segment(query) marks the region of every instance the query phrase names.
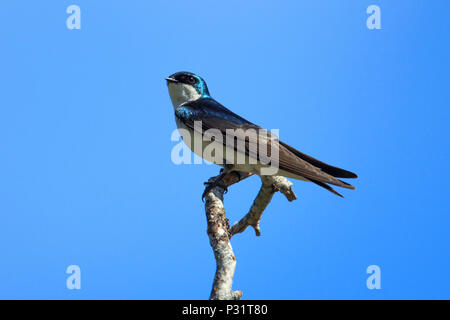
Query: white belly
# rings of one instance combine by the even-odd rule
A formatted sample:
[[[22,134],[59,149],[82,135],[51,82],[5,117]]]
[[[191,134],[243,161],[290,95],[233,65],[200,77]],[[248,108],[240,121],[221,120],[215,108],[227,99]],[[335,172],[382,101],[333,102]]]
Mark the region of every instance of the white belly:
[[[183,124],[180,120],[176,119],[176,122],[179,130],[181,129],[180,134],[183,138],[184,143],[189,147],[192,152],[209,162],[222,166],[229,165],[233,165],[233,170],[245,172],[249,172],[260,175],[261,173],[261,168],[267,168],[271,166],[263,164],[255,159],[248,156],[243,152],[236,151],[233,146],[233,148],[225,146],[222,142],[210,141],[204,141],[200,135],[194,135],[194,131]],[[289,175],[289,173],[280,170],[270,175]],[[182,131],[188,131],[189,135],[184,135]],[[300,180],[302,177],[293,177],[292,175],[289,176]]]

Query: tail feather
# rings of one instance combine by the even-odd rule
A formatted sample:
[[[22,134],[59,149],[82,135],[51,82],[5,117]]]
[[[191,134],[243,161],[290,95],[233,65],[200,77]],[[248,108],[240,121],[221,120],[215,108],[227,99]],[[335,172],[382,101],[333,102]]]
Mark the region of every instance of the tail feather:
[[[354,173],[340,168],[329,165],[308,155],[303,153],[288,145],[280,141],[280,144],[287,148],[291,152],[303,160],[311,164],[316,167],[320,168],[323,172],[327,173],[337,178],[357,178],[357,175]]]
[[[342,195],[335,190],[330,186],[322,182],[315,180],[309,180],[312,182],[324,188],[338,196],[342,197],[343,198],[344,198],[343,195]]]

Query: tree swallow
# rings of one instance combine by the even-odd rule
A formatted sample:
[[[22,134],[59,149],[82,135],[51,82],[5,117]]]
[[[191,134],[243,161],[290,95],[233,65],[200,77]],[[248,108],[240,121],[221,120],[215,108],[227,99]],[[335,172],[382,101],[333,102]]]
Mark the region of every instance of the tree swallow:
[[[218,140],[216,134],[214,139],[203,141],[200,148],[194,148],[192,140],[187,142],[184,136],[184,141],[192,151],[201,157],[209,161],[223,166],[225,173],[232,171],[248,172],[261,175],[262,169],[271,166],[258,153],[262,141],[265,150],[269,149],[271,154],[278,154],[277,165],[277,172],[270,175],[279,175],[295,179],[312,182],[341,197],[343,197],[328,184],[350,189],[355,189],[355,187],[337,178],[357,178],[356,174],[327,164],[301,152],[281,141],[275,144],[272,142],[278,138],[270,134],[265,137],[260,135],[255,139],[249,138],[248,131],[267,131],[234,113],[222,105],[211,97],[206,82],[198,75],[188,72],[177,72],[166,78],[170,97],[175,111],[175,119],[179,130],[187,130],[191,135],[191,140],[195,134],[204,136],[208,131],[213,130],[221,135]],[[217,151],[222,147],[221,159],[207,155],[206,149],[212,145]],[[239,155],[244,155],[244,163],[235,161]],[[241,141],[243,147],[239,149],[237,141]],[[233,139],[227,139],[233,131]],[[196,126],[196,122],[202,124]]]

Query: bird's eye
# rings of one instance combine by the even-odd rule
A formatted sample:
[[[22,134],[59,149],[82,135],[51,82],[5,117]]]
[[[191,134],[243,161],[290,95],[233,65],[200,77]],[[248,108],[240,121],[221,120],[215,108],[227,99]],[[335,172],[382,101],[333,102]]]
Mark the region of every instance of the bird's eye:
[[[194,77],[190,76],[188,78],[189,83],[194,84],[196,81]]]

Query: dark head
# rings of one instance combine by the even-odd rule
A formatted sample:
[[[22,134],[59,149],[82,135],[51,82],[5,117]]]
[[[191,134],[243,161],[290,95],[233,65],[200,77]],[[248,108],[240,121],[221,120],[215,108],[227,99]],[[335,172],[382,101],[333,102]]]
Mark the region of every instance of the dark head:
[[[210,96],[206,83],[201,77],[190,72],[178,72],[173,74],[166,78],[170,96],[174,105],[178,105],[187,101],[191,101]]]

